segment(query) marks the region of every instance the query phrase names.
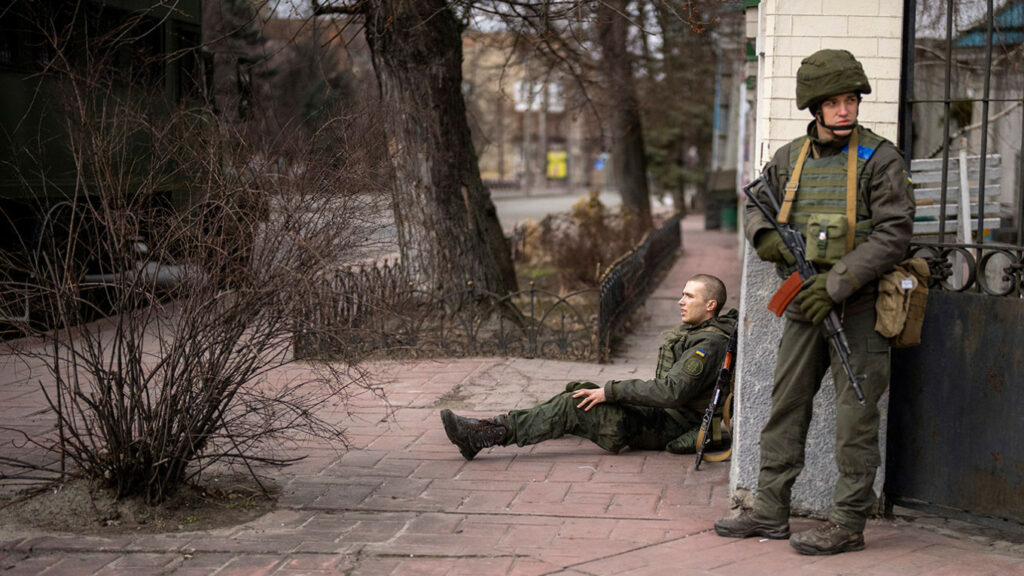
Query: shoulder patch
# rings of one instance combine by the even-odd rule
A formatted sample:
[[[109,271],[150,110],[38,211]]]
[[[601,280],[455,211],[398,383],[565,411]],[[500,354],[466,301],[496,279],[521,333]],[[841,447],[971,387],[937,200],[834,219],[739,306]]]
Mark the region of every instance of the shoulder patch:
[[[697,349],[695,350],[695,354],[700,357],[703,358],[706,356],[706,352],[702,349]]]
[[[702,357],[696,356],[692,356],[683,362],[683,371],[690,376],[698,376],[703,372],[705,363]]]
[[[874,154],[875,149],[870,147],[864,146],[860,145],[862,146],[858,146],[857,153],[858,158],[868,162]],[[843,147],[843,151],[849,153],[849,146]]]

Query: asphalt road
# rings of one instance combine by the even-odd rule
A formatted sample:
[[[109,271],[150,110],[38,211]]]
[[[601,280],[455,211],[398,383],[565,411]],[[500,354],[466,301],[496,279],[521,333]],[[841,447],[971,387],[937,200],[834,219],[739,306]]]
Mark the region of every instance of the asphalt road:
[[[589,193],[584,189],[569,190],[562,188],[552,188],[527,191],[518,190],[494,190],[491,194],[501,226],[506,234],[511,233],[516,224],[529,220],[537,222],[549,214],[570,212],[573,205]],[[367,260],[379,260],[397,257],[396,233],[389,212],[381,215],[381,226],[373,236],[372,245],[364,257]],[[609,209],[617,209],[621,204],[621,198],[617,191],[602,191],[599,196],[600,201]]]
[[[492,191],[492,199],[495,205],[503,230],[507,233],[511,231],[516,224],[528,220],[539,221],[549,214],[556,213],[569,212],[574,204],[589,193],[583,189],[578,189],[571,192],[565,189],[532,190],[528,193],[519,190],[509,191]],[[604,191],[599,196],[600,201],[610,208],[616,208],[622,203],[618,192]]]

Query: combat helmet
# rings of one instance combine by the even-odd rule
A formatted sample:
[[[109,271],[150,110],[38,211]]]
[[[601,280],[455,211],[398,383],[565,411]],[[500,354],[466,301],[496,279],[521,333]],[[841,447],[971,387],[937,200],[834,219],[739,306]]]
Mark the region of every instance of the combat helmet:
[[[847,50],[837,49],[822,49],[803,59],[797,73],[796,99],[798,109],[802,110],[815,105],[833,95],[851,92],[859,94],[871,94],[871,87],[861,63]]]

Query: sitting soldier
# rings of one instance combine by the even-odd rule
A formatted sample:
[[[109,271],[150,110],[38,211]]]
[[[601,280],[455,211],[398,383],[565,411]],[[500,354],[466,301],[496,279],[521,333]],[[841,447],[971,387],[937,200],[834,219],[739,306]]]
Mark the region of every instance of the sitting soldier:
[[[735,309],[719,316],[726,299],[726,287],[720,279],[706,274],[697,274],[686,283],[679,303],[683,325],[671,333],[660,348],[654,380],[611,380],[602,387],[590,382],[570,382],[565,390],[544,403],[527,410],[516,410],[487,419],[477,419],[458,416],[446,409],[441,411],[441,418],[449,440],[458,447],[463,457],[469,461],[484,447],[513,445],[526,446],[569,434],[589,439],[605,450],[616,452],[627,446],[634,449],[665,450],[681,454],[695,453],[703,413],[709,402],[738,315]]]

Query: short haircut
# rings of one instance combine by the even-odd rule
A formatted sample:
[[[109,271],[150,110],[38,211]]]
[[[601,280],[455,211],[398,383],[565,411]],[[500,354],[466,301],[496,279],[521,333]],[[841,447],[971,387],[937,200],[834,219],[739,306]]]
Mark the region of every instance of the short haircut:
[[[713,315],[717,317],[724,306],[727,298],[727,292],[725,284],[718,278],[709,274],[696,274],[689,281],[699,282],[704,288],[704,296],[706,300],[714,300],[716,304]]]

